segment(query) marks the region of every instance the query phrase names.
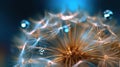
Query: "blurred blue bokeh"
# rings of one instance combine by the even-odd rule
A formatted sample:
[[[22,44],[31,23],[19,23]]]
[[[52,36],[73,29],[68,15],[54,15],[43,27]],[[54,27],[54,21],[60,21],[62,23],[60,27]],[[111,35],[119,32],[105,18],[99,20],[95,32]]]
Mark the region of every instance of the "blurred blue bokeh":
[[[95,4],[96,0],[45,0],[45,2],[47,2],[45,5],[47,9],[48,9],[55,12],[63,11],[67,9],[68,10],[72,12],[73,12],[79,9],[81,10],[85,10],[89,12],[95,11],[94,10],[95,6],[94,2]],[[36,3],[41,2],[38,0],[36,0]],[[42,4],[37,4],[37,6],[40,6]]]

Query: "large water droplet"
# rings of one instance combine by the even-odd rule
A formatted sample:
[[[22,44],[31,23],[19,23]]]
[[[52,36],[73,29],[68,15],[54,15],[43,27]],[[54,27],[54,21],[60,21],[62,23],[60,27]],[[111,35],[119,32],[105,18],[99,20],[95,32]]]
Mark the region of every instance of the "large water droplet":
[[[111,10],[105,10],[104,13],[104,18],[108,20],[108,19],[112,19],[113,13]]]
[[[30,25],[29,21],[25,20],[22,20],[21,23],[21,27],[24,28],[24,29],[29,27]]]

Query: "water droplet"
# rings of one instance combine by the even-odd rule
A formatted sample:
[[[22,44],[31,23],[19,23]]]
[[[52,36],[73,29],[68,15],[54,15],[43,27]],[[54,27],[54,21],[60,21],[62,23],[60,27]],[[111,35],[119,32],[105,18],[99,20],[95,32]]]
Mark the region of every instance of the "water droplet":
[[[67,33],[68,31],[69,33],[69,29],[67,27],[64,31]]]
[[[113,13],[111,10],[105,10],[104,13],[104,18],[107,19],[112,19]]]
[[[26,20],[22,20],[21,23],[21,27],[25,29],[26,28],[28,28],[30,24],[29,21]]]
[[[44,48],[41,48],[39,51],[40,55],[43,55],[45,51]]]
[[[66,25],[64,26],[63,27],[64,32],[68,33],[70,28],[70,27]]]

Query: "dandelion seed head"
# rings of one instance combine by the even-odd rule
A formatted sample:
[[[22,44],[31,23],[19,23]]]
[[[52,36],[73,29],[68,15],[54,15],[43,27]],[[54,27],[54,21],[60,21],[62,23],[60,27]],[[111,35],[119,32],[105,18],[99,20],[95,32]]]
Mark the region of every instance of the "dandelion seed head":
[[[96,16],[92,17],[83,12],[78,12],[65,14],[63,13],[54,14],[50,13],[46,14],[44,18],[38,21],[32,20],[31,23],[32,29],[31,27],[28,29],[23,29],[22,31],[24,35],[24,42],[26,43],[17,43],[21,45],[19,45],[19,49],[21,50],[16,66],[18,65],[22,67],[24,66],[25,67],[29,66],[30,67],[51,67],[49,66],[58,67],[76,67],[80,65],[81,67],[81,63],[85,62],[86,65],[90,67],[96,67],[94,66],[103,67],[114,67],[118,65],[117,61],[118,62],[120,58],[120,49],[118,48],[119,44],[120,44],[118,35],[117,35],[111,27],[113,25],[105,24],[104,21],[105,19],[102,18],[111,17],[109,16],[114,14],[112,12],[107,10],[107,11],[104,12],[104,17]],[[28,23],[25,19],[24,23],[21,24],[21,27],[25,28],[25,27],[30,25]],[[18,41],[22,40],[23,39],[19,39]]]

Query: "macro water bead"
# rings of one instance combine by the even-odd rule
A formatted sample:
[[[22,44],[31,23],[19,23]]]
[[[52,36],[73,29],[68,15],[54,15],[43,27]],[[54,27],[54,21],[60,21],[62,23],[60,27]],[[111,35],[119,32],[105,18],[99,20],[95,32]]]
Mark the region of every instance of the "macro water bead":
[[[67,33],[68,31],[69,33],[69,29],[67,27],[64,31]]]
[[[105,10],[104,13],[104,18],[107,19],[112,19],[113,13],[111,10]]]
[[[21,27],[24,28],[28,28],[30,24],[29,21],[25,20],[22,20],[21,23]]]

